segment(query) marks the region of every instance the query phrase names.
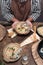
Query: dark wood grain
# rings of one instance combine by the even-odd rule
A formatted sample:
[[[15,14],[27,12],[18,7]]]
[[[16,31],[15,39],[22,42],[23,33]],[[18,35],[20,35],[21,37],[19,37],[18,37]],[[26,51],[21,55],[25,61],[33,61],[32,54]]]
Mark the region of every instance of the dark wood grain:
[[[20,36],[20,35],[17,35],[15,38],[12,39],[8,37],[8,35],[6,35],[6,37],[0,42],[0,60],[2,60],[4,63],[5,63],[5,65],[23,65],[21,64],[21,59],[22,57],[17,62],[13,62],[13,63],[6,63],[5,61],[3,61],[2,52],[5,45],[11,43],[11,42],[18,42],[20,44],[24,39],[26,39],[29,35],[26,35],[26,36]],[[33,43],[23,47],[23,55],[25,55],[25,54],[28,55],[29,58],[29,64],[28,65],[36,65],[35,61],[34,61],[33,56],[32,56],[31,47],[32,47]],[[36,22],[33,23],[33,25],[37,26],[37,25],[39,25],[39,24],[43,24],[43,23],[36,23]],[[11,27],[10,26],[9,27],[6,27],[6,29]],[[30,34],[31,35],[31,34]]]

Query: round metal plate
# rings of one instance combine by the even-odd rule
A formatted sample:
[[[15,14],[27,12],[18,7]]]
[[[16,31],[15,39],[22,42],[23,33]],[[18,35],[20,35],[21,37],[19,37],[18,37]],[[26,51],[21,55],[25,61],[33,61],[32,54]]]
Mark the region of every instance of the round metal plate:
[[[6,62],[14,62],[14,61],[17,61],[21,57],[21,51],[20,50],[21,48],[20,48],[20,44],[17,43],[11,43],[5,46],[3,50],[3,58]],[[13,50],[13,52],[10,52],[11,50]],[[12,53],[13,53],[13,56],[12,56]],[[8,49],[10,49],[10,51]],[[8,53],[10,53],[8,54]],[[10,54],[10,56],[9,55]],[[8,54],[8,55],[7,55]],[[12,58],[11,58],[12,57]]]
[[[37,49],[38,53],[43,60],[43,53],[39,50],[41,50],[42,47],[43,49],[43,39],[39,44]]]
[[[29,25],[24,22],[21,22],[16,25],[15,30],[18,34],[23,35],[25,35],[29,33],[31,28],[30,27]],[[22,25],[23,27],[25,24],[28,28],[26,31],[22,32],[24,30],[23,28],[21,32],[21,27]],[[18,30],[19,28],[20,30]],[[24,28],[25,28],[26,27],[24,27]]]
[[[43,25],[38,25],[37,30],[36,29],[37,34],[41,37],[43,37],[42,33],[41,35],[40,32],[38,30],[39,27],[43,27]],[[40,31],[41,31],[41,30],[40,29]]]

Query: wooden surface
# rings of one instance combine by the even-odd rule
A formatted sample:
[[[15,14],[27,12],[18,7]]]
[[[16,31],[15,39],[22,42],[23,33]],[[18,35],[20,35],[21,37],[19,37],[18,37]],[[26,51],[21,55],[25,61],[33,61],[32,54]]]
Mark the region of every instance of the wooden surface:
[[[3,41],[0,42],[0,60],[2,60],[5,64],[6,65],[22,65],[21,62],[21,58],[16,62],[11,63],[7,63],[3,61],[2,54],[3,49],[5,45],[11,43],[12,42],[16,42],[20,43],[30,35],[23,36],[19,36],[19,35],[12,39],[8,37],[7,33],[6,36],[3,40]],[[23,55],[26,55],[24,54],[28,55],[29,59],[29,64],[27,65],[36,65],[36,64],[32,55],[32,51],[31,48],[33,44],[36,44],[34,43],[27,45],[23,47]],[[33,25],[36,26],[40,24],[43,24],[43,23],[38,23],[34,22]],[[6,27],[6,29],[8,28],[10,27]]]
[[[35,61],[37,65],[43,65],[43,58],[42,60],[37,51],[38,46],[40,41],[36,42],[38,43],[33,44],[32,49],[32,54]]]

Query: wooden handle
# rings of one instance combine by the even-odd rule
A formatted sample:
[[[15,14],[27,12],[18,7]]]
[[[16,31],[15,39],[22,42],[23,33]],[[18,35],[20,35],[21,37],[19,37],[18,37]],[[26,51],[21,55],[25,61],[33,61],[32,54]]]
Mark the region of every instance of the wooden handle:
[[[40,40],[40,37],[34,32],[31,36],[24,40],[20,45],[20,47],[22,47],[26,45],[34,42]],[[32,31],[33,31],[33,30],[32,29]]]
[[[36,26],[33,27],[34,32],[36,32]]]

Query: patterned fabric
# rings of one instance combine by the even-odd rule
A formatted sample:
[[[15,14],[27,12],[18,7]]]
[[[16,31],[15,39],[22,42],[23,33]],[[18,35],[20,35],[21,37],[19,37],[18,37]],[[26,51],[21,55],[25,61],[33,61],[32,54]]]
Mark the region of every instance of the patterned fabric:
[[[11,19],[15,16],[10,12],[10,8],[11,0],[1,0],[1,8],[2,14],[5,19],[7,19],[7,21],[11,21]],[[29,17],[32,17],[34,21],[40,16],[41,9],[40,4],[41,1],[39,0],[31,0],[31,13]],[[22,0],[22,1],[23,1],[24,0]]]

